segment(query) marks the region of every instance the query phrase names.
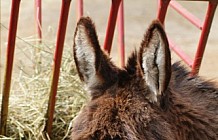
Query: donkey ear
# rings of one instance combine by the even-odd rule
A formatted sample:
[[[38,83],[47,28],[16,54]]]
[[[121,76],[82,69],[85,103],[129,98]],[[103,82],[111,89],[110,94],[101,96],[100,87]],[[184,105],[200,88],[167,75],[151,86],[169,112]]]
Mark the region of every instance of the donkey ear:
[[[164,30],[162,26],[159,21],[153,21],[153,22],[148,29],[141,44],[141,46],[139,54],[139,59],[141,68],[143,72],[145,81],[151,92],[151,94],[147,96],[151,102],[157,102],[158,97],[162,95],[165,91],[166,90],[170,80],[171,72],[171,59],[168,41]]]
[[[74,48],[73,46],[74,52],[74,58],[76,65],[77,70],[79,74],[80,79],[90,88],[98,87],[102,89],[102,86],[105,86],[105,84],[112,81],[111,78],[115,77],[113,76],[109,77],[113,72],[113,66],[108,57],[101,49],[98,40],[94,24],[93,23],[89,17],[81,18],[77,24],[77,25],[74,37]]]

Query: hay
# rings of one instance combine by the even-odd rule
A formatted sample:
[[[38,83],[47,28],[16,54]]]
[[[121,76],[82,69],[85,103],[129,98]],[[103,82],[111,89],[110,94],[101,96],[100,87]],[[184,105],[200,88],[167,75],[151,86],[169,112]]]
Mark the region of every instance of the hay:
[[[25,47],[24,46],[25,50],[20,51],[27,53],[25,54],[31,53],[27,56],[40,56],[40,62],[32,62],[35,67],[30,67],[25,64],[25,59],[15,66],[19,67],[19,72],[13,80],[12,84],[9,107],[8,123],[8,129],[7,133],[9,137],[0,136],[0,139],[19,139],[30,140],[49,139],[56,140],[66,139],[69,137],[73,119],[86,101],[88,100],[88,97],[84,91],[79,79],[74,65],[72,53],[72,48],[68,46],[64,46],[69,49],[65,49],[62,60],[62,66],[60,72],[59,82],[55,110],[52,133],[52,137],[50,138],[45,134],[43,132],[45,125],[45,116],[47,109],[48,100],[51,80],[52,70],[53,56],[51,50],[54,50],[54,45],[49,45],[43,44],[39,46]],[[34,54],[32,50],[36,47],[40,49],[37,54]],[[33,60],[35,59],[31,58]]]

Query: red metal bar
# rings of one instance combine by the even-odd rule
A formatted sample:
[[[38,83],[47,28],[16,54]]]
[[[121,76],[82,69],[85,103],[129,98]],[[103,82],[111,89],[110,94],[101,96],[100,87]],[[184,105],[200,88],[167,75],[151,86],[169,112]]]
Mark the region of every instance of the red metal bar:
[[[124,67],[125,65],[125,47],[124,43],[125,45],[124,34],[124,7],[123,3],[124,1],[122,0],[120,4],[120,7],[118,13],[118,41],[120,53],[120,59],[121,67]]]
[[[173,9],[174,9],[180,14],[188,20],[194,25],[201,30],[202,30],[202,25],[201,21],[187,10],[180,5],[179,3],[174,0],[171,0],[170,5]]]
[[[79,20],[83,15],[83,0],[77,0],[77,21],[79,21]]]
[[[37,38],[39,39],[39,43],[41,44],[42,38],[42,17],[41,10],[42,12],[41,8],[42,10],[41,5],[41,0],[35,0],[35,18],[36,24]]]
[[[203,56],[205,48],[208,38],[212,22],[214,15],[217,5],[218,2],[216,1],[212,2],[209,2],[207,11],[203,27],[199,42],[197,50],[193,64],[192,71],[192,75],[194,75],[198,74],[201,63]]]
[[[184,60],[184,61],[188,66],[192,67],[193,62],[191,58],[187,55],[177,46],[175,45],[177,44],[173,43],[173,42],[168,36],[168,42],[169,40],[170,47],[180,58]]]
[[[0,134],[0,135],[4,135],[6,134],[6,130],[8,111],[9,99],[11,80],[13,66],[13,62],[15,45],[17,28],[18,18],[19,12],[20,0],[13,0],[12,2],[10,18],[9,32],[8,37],[7,54],[6,65],[4,81],[2,98],[1,115]]]
[[[110,53],[112,44],[113,37],[114,35],[114,31],[116,23],[117,16],[119,7],[121,0],[112,0],[112,4],[111,6],[110,13],[108,21],[108,27],[107,25],[106,35],[104,43],[104,49],[109,53]]]
[[[35,0],[35,29],[37,37],[36,44],[39,45],[42,43],[42,12],[41,14],[42,10],[42,7],[41,0]],[[38,70],[34,72],[36,73],[35,74],[41,71],[41,69],[39,65],[41,61],[41,57],[42,56],[38,55],[40,50],[39,49],[37,46],[34,50],[34,59],[33,57],[34,62],[34,66],[35,70]]]
[[[158,10],[157,17],[162,24],[164,24],[166,14],[168,6],[170,2],[170,0],[158,0]]]
[[[51,134],[53,118],[54,111],[55,107],[55,103],[56,99],[57,89],[59,77],[61,62],[62,55],[64,44],[64,42],[68,17],[70,5],[71,0],[62,0],[61,14],[60,15],[59,26],[57,36],[56,48],[55,53],[54,59],[53,74],[51,88],[49,100],[47,114],[47,120],[45,130],[48,134],[50,136]]]
[[[169,39],[170,45],[170,47],[174,50],[176,54],[180,56],[188,65],[192,67],[192,75],[194,75],[198,74],[201,63],[203,56],[205,48],[210,30],[212,22],[217,5],[218,1],[216,0],[206,0],[204,1],[209,1],[208,8],[206,16],[203,27],[202,28],[201,21],[189,12],[176,2],[173,0],[172,0],[170,4],[174,9],[187,19],[193,24],[202,30],[198,46],[193,63],[191,59],[173,43]],[[163,0],[159,0],[158,7],[158,18],[163,24],[165,18],[167,6],[168,6],[168,3],[163,3],[167,1]]]

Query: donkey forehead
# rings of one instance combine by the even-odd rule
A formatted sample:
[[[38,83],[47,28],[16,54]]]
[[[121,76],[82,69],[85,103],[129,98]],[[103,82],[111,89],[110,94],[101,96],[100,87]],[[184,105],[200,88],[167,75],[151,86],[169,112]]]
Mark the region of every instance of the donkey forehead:
[[[118,77],[119,77],[118,80],[118,88],[127,89],[129,91],[131,91],[136,90],[136,91],[140,89],[140,90],[144,88],[146,88],[145,80],[144,79],[141,73],[139,72],[140,70],[132,66],[130,69],[130,67],[124,71],[119,72]]]

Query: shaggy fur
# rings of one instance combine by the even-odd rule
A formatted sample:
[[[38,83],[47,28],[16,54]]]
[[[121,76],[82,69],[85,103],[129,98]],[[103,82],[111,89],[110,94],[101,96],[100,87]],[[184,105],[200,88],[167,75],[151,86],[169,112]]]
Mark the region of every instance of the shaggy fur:
[[[71,139],[74,140],[160,140],[214,140],[218,139],[218,90],[214,83],[203,80],[197,76],[191,77],[186,69],[178,63],[171,65],[169,46],[167,40],[166,35],[161,25],[158,21],[154,21],[150,26],[143,39],[139,53],[134,52],[128,60],[126,67],[123,69],[118,68],[112,63],[107,55],[100,49],[94,25],[89,17],[81,19],[78,23],[74,38],[81,38],[74,40],[74,55],[75,61],[80,78],[85,84],[92,98],[82,110],[75,120],[72,131]],[[77,54],[82,44],[87,44],[95,60],[90,60],[86,57],[87,53]],[[146,79],[155,81],[149,83],[157,84],[155,90],[160,91],[160,95],[153,93]],[[149,52],[150,49],[155,50],[153,54]],[[160,59],[165,60],[160,64],[158,64]],[[152,94],[157,100],[150,98]],[[143,67],[149,67],[148,71]],[[146,60],[142,58],[146,55]]]

